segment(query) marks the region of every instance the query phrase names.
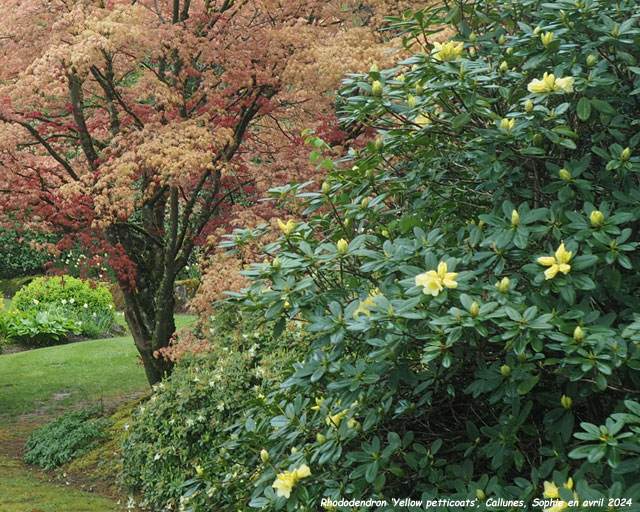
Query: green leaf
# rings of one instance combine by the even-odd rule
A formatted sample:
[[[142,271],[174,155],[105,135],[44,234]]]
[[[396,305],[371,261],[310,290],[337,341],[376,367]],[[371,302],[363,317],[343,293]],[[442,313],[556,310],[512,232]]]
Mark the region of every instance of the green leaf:
[[[580,120],[584,121],[588,120],[591,114],[591,103],[589,99],[583,96],[578,102],[577,109],[577,114]]]
[[[458,130],[459,129],[468,123],[471,119],[471,114],[469,113],[463,113],[458,115],[454,118],[452,122],[452,126],[454,130]]]
[[[528,393],[538,382],[540,378],[540,374],[530,377],[519,383],[518,388],[517,386],[517,391],[519,395],[524,395]]]

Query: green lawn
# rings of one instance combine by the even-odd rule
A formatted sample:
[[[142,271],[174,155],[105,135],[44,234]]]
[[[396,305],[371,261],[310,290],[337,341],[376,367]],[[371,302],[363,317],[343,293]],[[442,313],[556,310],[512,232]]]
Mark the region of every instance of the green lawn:
[[[46,404],[50,407],[65,406],[80,400],[94,401],[104,397],[120,396],[147,387],[143,368],[137,364],[137,353],[131,337],[122,337],[109,339],[80,342],[10,354],[0,355],[0,423],[18,415],[40,409]]]
[[[50,474],[22,463],[18,455],[29,432],[39,427],[50,418],[64,413],[79,402],[98,402],[102,397],[106,400],[124,398],[138,391],[149,390],[142,366],[138,364],[137,352],[131,336],[117,338],[80,342],[10,354],[0,355],[0,512],[109,512],[122,511],[127,499],[123,496],[120,503],[70,486],[63,481],[53,481]],[[176,316],[177,328],[189,326],[195,320],[194,316]]]

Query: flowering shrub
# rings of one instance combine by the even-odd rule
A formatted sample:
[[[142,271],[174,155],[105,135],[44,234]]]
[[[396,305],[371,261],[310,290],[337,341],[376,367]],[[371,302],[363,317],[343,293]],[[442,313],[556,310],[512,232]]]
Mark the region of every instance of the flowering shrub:
[[[212,483],[190,501],[204,511],[212,510],[207,503],[214,494],[224,501],[237,504],[235,495],[240,493],[249,480],[247,475],[255,474],[255,461],[260,451],[248,438],[241,440],[233,434],[228,435],[238,421],[245,427],[245,410],[264,402],[264,396],[281,382],[304,347],[304,337],[293,321],[278,340],[274,338],[271,330],[262,328],[247,315],[243,317],[230,313],[221,313],[213,322],[207,336],[211,343],[206,352],[193,356],[185,355],[177,349],[171,354],[180,354],[180,361],[170,378],[154,386],[154,395],[137,410],[123,445],[123,482],[129,488],[143,493],[143,502],[159,509],[175,510],[186,503],[182,496],[185,482],[198,475],[222,482],[224,487]],[[283,479],[283,493],[287,483],[304,477],[299,472],[296,479]]]
[[[29,284],[18,291],[12,301],[12,308],[19,311],[10,314],[16,315],[21,318],[39,318],[35,314],[24,314],[30,311],[45,313],[51,317],[61,318],[65,317],[75,325],[75,330],[79,329],[81,334],[91,337],[97,336],[108,332],[115,319],[115,310],[112,296],[108,289],[100,284],[85,281],[69,276],[38,277]]]
[[[377,130],[378,138],[337,167],[317,194],[295,184],[273,191],[273,198],[303,222],[281,221],[282,239],[263,248],[267,258],[243,273],[252,283],[236,300],[245,311],[260,311],[278,329],[293,318],[303,321],[307,332],[318,334],[307,355],[281,387],[244,412],[230,432],[232,444],[254,450],[253,464],[221,479],[207,471],[197,472],[183,499],[183,508],[197,510],[203,499],[211,510],[320,508],[323,499],[388,501],[379,510],[391,509],[395,498],[459,500],[472,503],[477,511],[502,508],[527,509],[539,498],[559,499],[544,510],[562,510],[572,501],[628,499],[637,511],[640,498],[640,402],[640,279],[639,236],[640,108],[640,36],[637,1],[497,2],[445,6],[392,20],[416,54],[391,69],[350,77],[343,92],[345,123],[362,123]],[[453,44],[432,47],[426,40],[443,17],[458,29]],[[237,232],[227,246],[252,238],[252,233]],[[319,162],[323,141],[309,137]],[[310,469],[304,479],[294,477],[303,466]]]

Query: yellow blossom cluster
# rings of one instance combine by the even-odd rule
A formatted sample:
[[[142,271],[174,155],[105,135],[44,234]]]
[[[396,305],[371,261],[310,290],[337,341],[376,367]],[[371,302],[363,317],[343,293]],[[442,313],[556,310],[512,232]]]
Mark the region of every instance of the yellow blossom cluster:
[[[546,481],[544,483],[544,488],[543,497],[547,499],[559,500],[559,490],[555,483]],[[558,501],[557,503],[548,508],[545,508],[543,512],[560,512],[568,508],[568,503],[564,501]],[[573,486],[574,484],[572,478],[569,478],[566,483],[563,484],[564,489],[573,490]],[[578,502],[578,495],[574,491],[574,497],[576,502]]]
[[[300,479],[310,476],[311,474],[310,468],[305,463],[293,471],[287,471],[279,474],[272,486],[276,491],[277,496],[282,497],[289,498],[292,490]]]
[[[546,281],[552,279],[556,276],[559,271],[566,275],[571,269],[569,262],[572,256],[572,251],[566,251],[564,243],[561,244],[556,251],[554,256],[538,257],[537,262],[542,265],[550,267],[544,272]]]
[[[573,92],[573,84],[575,79],[572,77],[559,77],[557,78],[552,74],[545,72],[542,79],[533,79],[528,85],[528,90],[533,93],[546,93],[558,91],[569,93]]]
[[[435,297],[444,289],[444,287],[452,289],[457,288],[458,284],[455,280],[459,273],[452,272],[448,272],[448,265],[444,262],[440,262],[438,265],[437,271],[433,270],[420,274],[415,277],[415,285],[423,287],[424,294],[429,294]]]
[[[379,289],[375,287],[375,289],[371,291],[365,300],[360,302],[357,309],[353,314],[353,318],[357,318],[359,314],[364,314],[369,318],[371,313],[370,309],[376,306],[374,301],[374,297],[378,295],[382,295]]]
[[[437,60],[442,62],[446,62],[454,60],[460,57],[462,53],[463,49],[463,42],[456,44],[452,41],[444,43],[434,42],[434,48],[432,51],[432,56]]]

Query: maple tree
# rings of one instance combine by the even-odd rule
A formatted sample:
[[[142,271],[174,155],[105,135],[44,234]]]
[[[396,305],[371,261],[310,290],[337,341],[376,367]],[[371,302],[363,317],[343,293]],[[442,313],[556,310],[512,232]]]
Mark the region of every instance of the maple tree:
[[[253,219],[269,219],[272,207],[249,200],[271,185],[309,178],[315,172],[298,146],[300,129],[313,122],[325,138],[338,144],[345,136],[332,121],[332,96],[326,94],[347,70],[360,71],[384,56],[384,38],[375,32],[380,17],[374,6],[346,8],[335,2],[299,0],[175,0],[171,1],[71,0],[8,0],[0,8],[0,202],[4,223],[55,231],[61,240],[48,248],[55,253],[81,245],[86,252],[86,264],[111,268],[124,293],[125,315],[151,385],[171,371],[172,363],[153,354],[168,344],[175,329],[173,287],[177,276],[209,234],[224,232],[253,205]]]

